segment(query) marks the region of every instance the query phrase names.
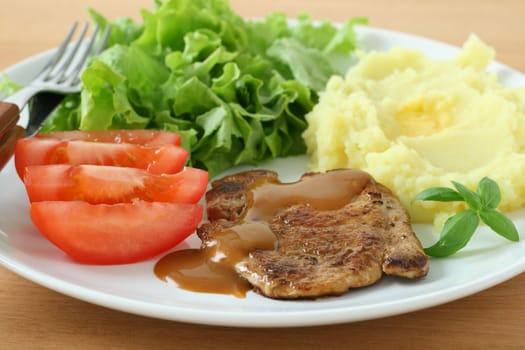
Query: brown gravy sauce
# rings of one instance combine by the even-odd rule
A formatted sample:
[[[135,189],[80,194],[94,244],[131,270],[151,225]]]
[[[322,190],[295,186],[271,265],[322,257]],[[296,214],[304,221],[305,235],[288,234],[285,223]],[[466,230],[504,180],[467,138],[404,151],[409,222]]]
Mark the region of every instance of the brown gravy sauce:
[[[256,181],[247,187],[246,197],[247,205],[239,221],[232,227],[220,232],[214,233],[214,239],[199,249],[189,249],[172,252],[159,260],[154,269],[155,274],[162,280],[175,284],[182,289],[199,292],[227,294],[242,298],[252,286],[235,272],[235,265],[247,257],[252,249],[276,249],[277,240],[269,226],[269,222],[280,209],[297,204],[307,204],[318,210],[334,210],[342,207],[351,201],[372,179],[367,173],[357,170],[339,170],[306,177],[297,182],[289,183],[271,182],[265,179]]]

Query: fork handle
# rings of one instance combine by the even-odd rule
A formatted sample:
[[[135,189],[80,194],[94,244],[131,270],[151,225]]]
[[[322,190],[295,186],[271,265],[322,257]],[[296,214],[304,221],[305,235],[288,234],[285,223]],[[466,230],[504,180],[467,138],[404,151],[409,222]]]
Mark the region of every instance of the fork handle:
[[[14,152],[15,145],[17,140],[25,135],[25,129],[16,125],[19,118],[19,114],[20,112],[18,106],[12,103],[4,102],[0,102],[0,171],[8,161]]]
[[[0,140],[2,140],[7,133],[14,127],[19,119],[19,114],[20,112],[18,106],[12,103],[6,102],[0,102]]]
[[[22,126],[15,125],[11,132],[7,134],[5,139],[0,142],[0,171],[4,167],[14,153],[16,144],[19,139],[25,136],[25,130]]]

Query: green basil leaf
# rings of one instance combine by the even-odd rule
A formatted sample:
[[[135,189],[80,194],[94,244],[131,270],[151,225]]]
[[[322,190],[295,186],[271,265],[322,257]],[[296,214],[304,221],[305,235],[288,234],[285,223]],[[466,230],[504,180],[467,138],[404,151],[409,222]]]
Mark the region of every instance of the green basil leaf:
[[[487,177],[485,177],[479,182],[477,192],[480,198],[483,208],[487,208],[494,209],[498,206],[501,200],[501,195],[499,187],[497,183],[493,180]]]
[[[423,191],[416,195],[415,200],[439,201],[443,202],[458,201],[463,201],[463,197],[457,192],[452,189],[444,187],[433,187],[435,188],[430,188]]]
[[[431,247],[425,248],[425,253],[430,256],[439,257],[444,257],[452,255],[464,247],[468,243],[479,224],[479,219],[477,213],[472,210],[468,209],[457,214],[449,218],[445,223],[439,240],[433,245]]]
[[[489,226],[493,231],[506,238],[512,241],[519,241],[519,235],[517,230],[513,222],[500,212],[496,210],[487,208],[480,211],[480,216],[483,222]]]
[[[453,184],[456,189],[470,208],[476,211],[480,210],[482,206],[480,196],[475,192],[469,189],[465,186],[461,184],[454,181],[452,181]]]

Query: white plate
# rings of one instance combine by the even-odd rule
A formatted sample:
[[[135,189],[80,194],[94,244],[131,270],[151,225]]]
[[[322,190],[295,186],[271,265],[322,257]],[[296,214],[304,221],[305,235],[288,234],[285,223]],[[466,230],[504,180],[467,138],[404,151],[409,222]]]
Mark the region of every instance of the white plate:
[[[394,278],[385,278],[374,286],[350,291],[345,296],[324,298],[313,301],[278,301],[265,298],[250,292],[244,300],[229,296],[188,292],[164,283],[155,277],[153,270],[156,259],[136,264],[117,266],[87,266],[72,262],[61,252],[41,236],[33,226],[28,215],[29,205],[22,182],[18,179],[12,161],[0,174],[0,261],[5,267],[30,280],[67,295],[96,304],[123,311],[157,318],[195,323],[227,326],[264,327],[305,326],[348,322],[376,318],[414,311],[454,300],[488,288],[525,271],[525,211],[513,215],[523,240],[519,243],[510,243],[482,228],[465,250],[450,258],[432,261],[429,275],[421,281],[410,281]],[[370,28],[359,28],[361,48],[384,50],[392,46],[418,47],[432,57],[449,57],[456,52],[457,48],[414,36]],[[260,166],[280,171],[283,181],[294,180],[306,170],[306,157],[278,160]],[[16,81],[26,82],[45,61],[49,52],[22,61],[5,72]],[[489,68],[497,73],[503,84],[510,86],[525,85],[525,75],[499,64],[494,64]],[[415,226],[416,231],[426,247],[434,240],[429,226]],[[198,239],[192,236],[182,246],[198,246]]]

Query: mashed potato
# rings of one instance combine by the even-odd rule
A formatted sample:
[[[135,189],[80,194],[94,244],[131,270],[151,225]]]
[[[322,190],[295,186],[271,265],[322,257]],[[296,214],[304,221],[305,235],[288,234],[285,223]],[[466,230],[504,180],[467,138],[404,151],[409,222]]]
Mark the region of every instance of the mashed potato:
[[[459,203],[411,202],[417,193],[427,188],[437,186],[451,187],[451,179],[474,189],[482,177],[489,176],[499,184],[502,192],[500,210],[507,211],[525,207],[525,89],[512,89],[502,86],[494,75],[486,72],[486,67],[493,59],[494,51],[473,35],[465,44],[462,51],[450,60],[434,60],[415,50],[395,48],[387,52],[362,53],[359,62],[349,70],[345,78],[335,77],[331,79],[318,104],[307,117],[309,127],[303,134],[311,160],[310,169],[318,171],[346,167],[363,169],[394,191],[408,210],[414,222],[438,223],[461,208]]]

